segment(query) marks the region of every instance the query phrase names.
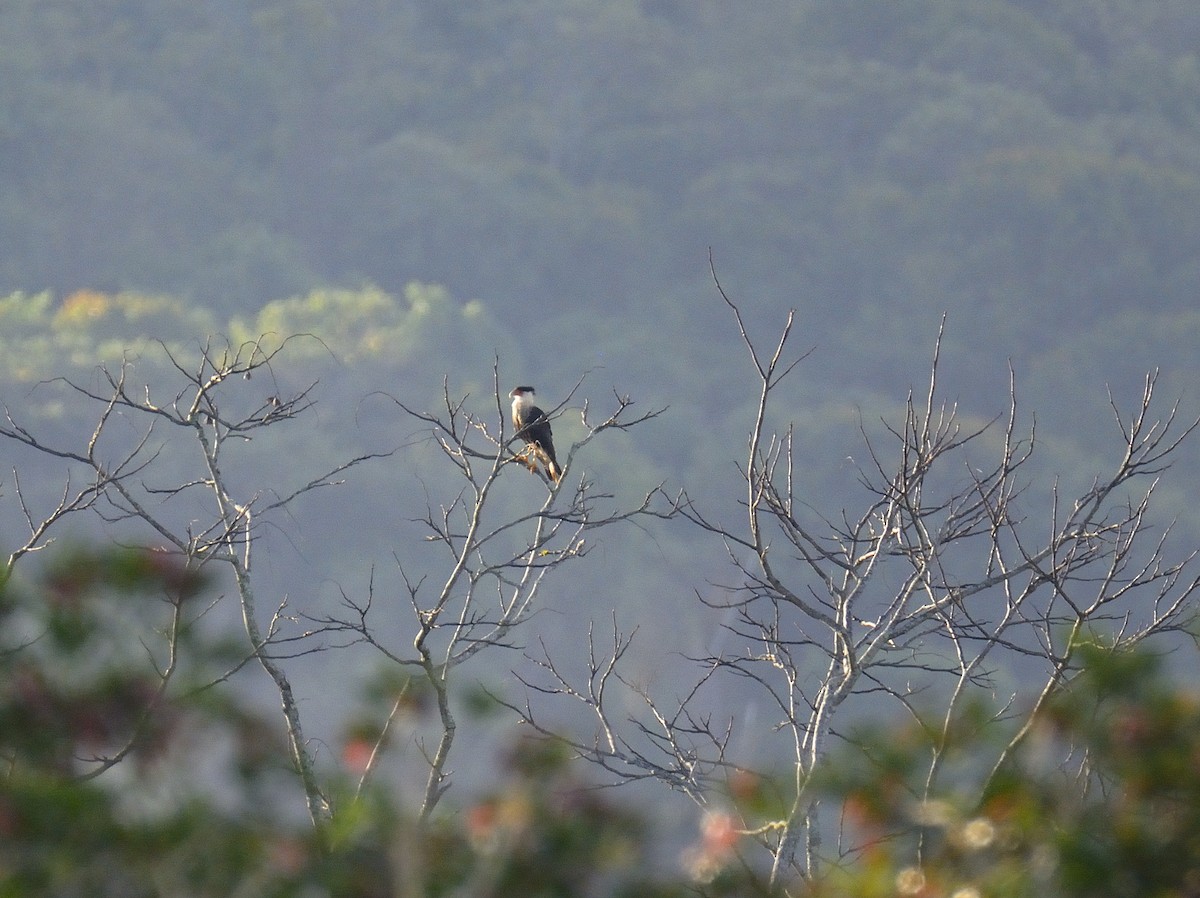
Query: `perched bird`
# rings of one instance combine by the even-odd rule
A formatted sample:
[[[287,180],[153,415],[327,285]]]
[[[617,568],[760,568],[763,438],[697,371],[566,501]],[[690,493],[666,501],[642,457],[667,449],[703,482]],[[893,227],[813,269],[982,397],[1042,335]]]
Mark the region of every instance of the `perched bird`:
[[[558,483],[562,473],[556,458],[549,420],[543,410],[534,403],[535,388],[528,386],[518,386],[511,391],[512,402],[512,418],[516,436],[520,437],[529,445],[530,449],[542,462],[551,481]],[[537,471],[536,463],[526,460],[531,471]]]

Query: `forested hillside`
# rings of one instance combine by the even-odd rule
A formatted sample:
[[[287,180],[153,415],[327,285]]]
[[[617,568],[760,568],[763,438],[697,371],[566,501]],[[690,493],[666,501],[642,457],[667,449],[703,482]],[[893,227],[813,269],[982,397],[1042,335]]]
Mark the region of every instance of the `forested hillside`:
[[[50,292],[55,303],[80,290],[166,295],[206,322],[171,325],[181,339],[315,288],[375,285],[396,296],[412,281],[439,284],[494,323],[469,350],[430,359],[473,383],[487,373],[492,347],[545,389],[600,365],[625,372],[623,388],[675,407],[692,433],[725,414],[741,387],[710,350],[728,344],[705,265],[709,246],[728,285],[767,323],[792,306],[816,352],[805,379],[825,401],[871,407],[874,393],[894,402],[928,359],[937,318],[949,314],[948,360],[956,393],[998,401],[1010,359],[1035,407],[1086,408],[1067,433],[1104,414],[1104,383],[1130,392],[1148,367],[1162,366],[1171,388],[1194,381],[1200,241],[1200,12],[1185,2],[766,3],[735,9],[721,3],[601,2],[487,4],[45,2],[16,0],[0,11],[5,202],[0,209],[0,291]],[[140,337],[140,322],[108,338]],[[377,348],[404,357],[421,347]]]
[[[1190,307],[1200,239],[1197,132],[1200,117],[1200,15],[1186,2],[801,2],[754,4],[623,2],[472,4],[345,2],[158,3],[13,0],[2,12],[5,203],[0,220],[0,277],[14,290],[137,289],[178,294],[213,308],[237,311],[323,283],[371,281],[393,288],[420,278],[507,312],[530,307],[557,317],[582,308],[613,314],[685,301],[679,286],[695,284],[708,245],[760,296],[803,304],[826,335],[878,314],[917,319],[925,337],[929,314],[962,311],[995,338],[1016,339],[1090,325],[1120,310],[1176,311]]]
[[[808,379],[876,390],[919,373],[940,314],[949,313],[948,356],[969,361],[955,381],[972,396],[1003,379],[1006,359],[1034,385],[1050,378],[1076,401],[1093,400],[1107,379],[1125,387],[1148,366],[1164,365],[1171,383],[1189,380],[1199,324],[1192,313],[1200,258],[1200,13],[1188,2],[785,2],[734,8],[722,3],[614,2],[475,4],[344,2],[160,3],[15,0],[0,11],[1,158],[6,198],[0,210],[0,288],[66,297],[78,290],[166,294],[223,322],[317,287],[375,284],[396,295],[412,280],[444,285],[461,303],[476,300],[508,332],[489,341],[508,351],[553,337],[553,359],[540,352],[533,376],[555,384],[597,364],[618,365],[681,405],[682,384],[699,382],[715,404],[732,385],[727,371],[708,373],[720,310],[706,281],[705,251],[711,246],[728,285],[764,314],[795,306],[817,352]],[[647,334],[646,322],[675,335],[669,354]]]
[[[235,493],[301,498],[256,536],[261,592],[298,610],[298,630],[376,587],[405,608],[397,565],[418,579],[448,563],[423,552],[422,517],[464,503],[459,469],[444,462],[430,415],[461,407],[491,423],[499,405],[493,391],[532,382],[551,409],[579,385],[554,425],[560,451],[586,439],[612,403],[651,418],[636,428],[613,427],[581,451],[574,468],[616,509],[656,488],[694,498],[709,533],[671,518],[606,530],[570,576],[543,592],[532,634],[579,651],[588,621],[643,627],[632,679],[686,693],[680,659],[719,651],[720,596],[743,585],[728,566],[748,547],[712,537],[746,516],[746,445],[761,387],[722,291],[738,305],[751,343],[766,352],[795,308],[792,344],[809,353],[773,397],[765,427],[786,434],[796,504],[830,522],[861,497],[872,453],[904,417],[911,388],[922,400],[942,320],[938,393],[968,432],[1006,415],[1015,382],[1017,443],[1035,430],[1037,451],[1005,487],[1035,523],[1120,462],[1124,424],[1156,368],[1158,400],[1186,426],[1200,404],[1200,6],[1192,0],[777,0],[740,4],[708,0],[6,0],[0,10],[0,400],[20,426],[0,452],[0,550],[21,544],[32,511],[59,502],[69,461],[86,463],[96,399],[112,386],[96,365],[151,386],[140,411],[183,394],[204,347],[253,345],[240,398],[276,427],[224,449]],[[1200,444],[1171,447],[1173,470],[1154,493],[1155,531],[1171,549],[1200,544],[1194,489]],[[326,688],[374,669],[360,654],[334,671],[299,654],[297,688],[312,702],[315,739],[336,741],[345,711],[342,691]],[[211,475],[167,436],[140,486],[152,498],[181,483],[178,528],[212,509],[188,491]],[[942,485],[974,482],[984,459],[1015,444],[1001,424],[981,436]],[[500,515],[523,515],[544,485],[510,466],[493,501]],[[363,455],[336,488],[307,491],[308,478]],[[520,652],[481,661],[472,676],[505,678]],[[284,395],[313,400],[301,421],[272,419]],[[24,426],[54,446],[84,445],[76,457],[19,444]],[[133,514],[113,514],[87,531],[125,535]],[[130,433],[112,425],[97,445],[113,452]],[[391,634],[411,645],[412,633],[393,620]]]

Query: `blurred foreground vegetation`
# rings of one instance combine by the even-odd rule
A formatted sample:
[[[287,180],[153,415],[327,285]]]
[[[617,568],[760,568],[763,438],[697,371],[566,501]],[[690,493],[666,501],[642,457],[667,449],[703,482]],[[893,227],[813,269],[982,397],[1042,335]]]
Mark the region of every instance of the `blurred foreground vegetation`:
[[[768,894],[761,872],[742,862],[740,821],[773,800],[770,777],[734,774],[726,803],[698,816],[695,840],[675,857],[650,857],[649,811],[585,781],[583,772],[553,741],[512,738],[492,788],[419,827],[386,779],[368,777],[361,735],[351,730],[322,770],[339,812],[319,831],[288,807],[296,784],[276,725],[236,695],[228,680],[239,662],[235,649],[205,633],[201,614],[209,584],[167,552],[144,548],[52,549],[35,580],[11,578],[0,595],[0,756],[0,895],[95,896],[510,896],[747,896]],[[850,738],[815,789],[841,812],[824,852],[834,860],[814,882],[791,881],[780,894],[884,896],[1189,896],[1200,886],[1200,694],[1173,681],[1163,659],[1084,645],[1085,671],[1040,714],[1013,761],[992,775],[981,802],[963,803],[990,774],[976,763],[994,708],[981,708],[938,747],[962,788],[928,797],[913,776],[927,764],[928,736],[919,721],[892,721]],[[172,656],[159,654],[171,634],[179,636]]]

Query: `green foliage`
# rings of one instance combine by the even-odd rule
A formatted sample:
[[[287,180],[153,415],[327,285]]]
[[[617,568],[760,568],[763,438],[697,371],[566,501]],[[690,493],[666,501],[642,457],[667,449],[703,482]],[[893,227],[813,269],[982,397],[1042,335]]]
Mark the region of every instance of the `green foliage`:
[[[112,365],[142,352],[148,341],[162,341],[172,353],[186,356],[213,334],[228,334],[236,344],[258,342],[268,352],[290,337],[304,335],[315,339],[295,340],[290,352],[298,367],[313,360],[334,361],[344,365],[431,366],[451,352],[469,352],[482,365],[490,364],[497,347],[513,345],[511,339],[480,300],[460,304],[444,286],[413,282],[399,298],[376,287],[313,290],[305,295],[269,302],[250,317],[238,316],[224,323],[206,309],[193,306],[176,297],[79,290],[57,301],[49,292],[31,296],[19,292],[0,298],[0,373],[9,382],[33,382],[87,371],[100,364]]]
[[[422,828],[411,822],[385,778],[354,790],[362,757],[348,751],[326,777],[344,780],[332,825],[318,836],[287,810],[288,780],[278,774],[283,746],[268,723],[233,700],[222,677],[199,682],[229,662],[220,645],[195,633],[207,580],[162,551],[127,548],[56,552],[37,580],[11,579],[0,592],[0,756],[0,895],[227,895],[249,890],[267,897],[319,893],[355,896],[406,894],[502,896],[745,896],[774,894],[742,854],[749,838],[737,821],[778,814],[777,791],[769,779],[737,770],[729,776],[729,811],[712,809],[701,818],[698,839],[655,877],[646,865],[651,833],[644,813],[579,780],[575,762],[558,742],[518,738],[502,756],[494,785]],[[995,756],[993,711],[981,704],[964,712],[939,748],[954,788],[929,792],[924,784],[930,729],[917,723],[879,726],[846,743],[810,788],[838,808],[839,842],[855,849],[813,881],[789,883],[788,894],[816,896],[1190,895],[1195,889],[1200,824],[1200,700],[1193,689],[1174,685],[1162,658],[1084,644],[1078,649],[1083,671],[1037,715],[1032,730],[976,800],[986,771],[979,758]],[[151,637],[164,631],[153,619],[176,611],[188,618],[178,650],[193,671],[188,686],[166,676]],[[391,673],[364,684],[366,706],[389,704],[408,687]],[[234,744],[231,770],[204,756],[224,739]],[[128,739],[128,751],[112,764],[98,760]],[[346,745],[378,733],[347,732]]]
[[[235,699],[224,673],[238,661],[203,632],[206,579],[169,553],[139,548],[115,549],[55,551],[36,579],[11,578],[0,592],[0,895],[191,896],[336,894],[347,898],[395,894],[404,882],[408,894],[431,896],[456,894],[558,896],[597,893],[655,896],[678,893],[652,883],[643,871],[647,841],[642,818],[581,781],[559,744],[535,740],[514,741],[492,789],[424,829],[413,824],[385,779],[355,792],[361,756],[349,751],[325,774],[339,796],[334,821],[319,835],[299,821],[286,800],[295,782],[280,775],[287,754],[275,725]],[[407,694],[417,711],[420,700],[393,678],[367,684],[368,705]],[[346,746],[376,733],[347,732]],[[168,659],[161,651],[177,635]]]
[[[1144,895],[1183,896],[1193,893],[1200,870],[1195,855],[1200,833],[1200,774],[1194,762],[1200,749],[1200,699],[1193,689],[1175,685],[1162,659],[1149,654],[1080,645],[1081,673],[1045,707],[1017,751],[991,778],[979,759],[997,756],[989,730],[966,723],[942,749],[964,788],[928,792],[924,785],[929,747],[921,726],[879,728],[863,741],[863,754],[847,749],[831,766],[832,774],[815,787],[840,802],[860,849],[853,860],[816,887],[815,894],[896,895]],[[972,798],[987,781],[982,800]]]
[[[993,300],[981,285],[997,280],[1028,305],[1010,310],[1013,332],[1024,336],[1069,320],[1082,303],[1102,315],[1135,301],[1160,310],[1186,307],[1180,264],[1194,259],[1200,69],[1194,50],[1200,13],[1176,0],[1036,4],[991,0],[840,4],[771,2],[734,14],[717,2],[457,4],[453,11],[351,0],[336,5],[254,0],[237,16],[190,4],[15,0],[6,7],[0,45],[6,197],[0,208],[0,279],[10,288],[166,292],[191,297],[229,317],[321,284],[375,282],[393,289],[413,278],[446,284],[463,296],[482,296],[501,315],[589,310],[614,314],[668,303],[701,267],[706,245],[750,267],[774,302],[798,294],[841,313],[817,328],[899,307],[935,311]],[[909,193],[902,221],[877,206],[865,232],[844,213],[859,197],[895,195]],[[1079,167],[1066,195],[1043,193],[1047,170]],[[964,263],[948,234],[986,250]],[[1039,238],[1051,241],[1046,255],[1022,259]]]
[[[18,291],[0,299],[0,370],[8,382],[34,382],[101,364],[118,362],[149,340],[162,340],[173,344],[194,343],[218,329],[214,316],[206,309],[193,307],[176,297],[129,292],[112,294],[91,290],[78,290],[58,301],[48,292],[31,296]]]
[[[175,555],[152,549],[131,548],[100,551],[58,551],[36,582],[10,577],[0,594],[0,750],[6,770],[0,786],[0,894],[148,895],[154,882],[194,882],[197,895],[228,894],[244,865],[247,824],[205,805],[205,784],[186,778],[187,768],[175,765],[182,748],[217,725],[235,740],[245,735],[246,714],[230,695],[197,697],[194,691],[232,661],[221,641],[205,633],[196,604],[208,578],[182,564]]]

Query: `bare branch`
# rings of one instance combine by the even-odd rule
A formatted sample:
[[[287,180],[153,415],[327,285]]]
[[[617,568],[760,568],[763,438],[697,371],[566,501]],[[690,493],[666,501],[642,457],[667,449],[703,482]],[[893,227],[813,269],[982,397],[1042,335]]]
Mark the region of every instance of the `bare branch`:
[[[994,694],[998,673],[1018,666],[1034,700],[1027,705],[1010,696],[988,721],[1010,740],[993,761],[998,770],[1029,732],[1034,715],[1075,674],[1077,649],[1082,640],[1118,647],[1183,630],[1196,618],[1196,551],[1169,555],[1169,527],[1155,532],[1150,521],[1154,489],[1186,438],[1200,426],[1196,419],[1181,423],[1177,406],[1160,415],[1153,397],[1158,373],[1150,373],[1133,414],[1125,415],[1110,397],[1123,451],[1114,466],[1074,500],[1065,500],[1056,483],[1047,497],[1035,495],[1024,476],[1035,447],[1035,425],[1021,425],[1014,372],[1009,368],[1009,408],[986,423],[966,424],[956,405],[940,399],[939,364],[946,332],[944,318],[937,329],[928,382],[873,433],[859,421],[866,455],[858,470],[860,502],[831,515],[813,507],[793,475],[793,427],[772,431],[771,415],[781,382],[807,354],[787,354],[796,314],[788,314],[777,339],[764,351],[751,336],[741,309],[720,284],[710,258],[713,279],[758,377],[758,398],[748,429],[739,524],[724,523],[685,492],[674,507],[703,533],[719,538],[738,576],[723,600],[699,599],[726,611],[725,630],[744,651],[698,658],[697,685],[669,715],[645,689],[623,679],[619,639],[601,665],[593,658],[585,677],[573,679],[546,654],[538,662],[546,681],[525,680],[529,691],[571,699],[592,711],[599,736],[594,743],[572,740],[573,750],[624,782],[651,777],[706,802],[716,785],[704,772],[741,764],[728,757],[730,728],[716,723],[699,687],[729,675],[756,690],[777,713],[775,728],[790,742],[792,771],[785,812],[776,819],[744,821],[768,852],[774,884],[792,871],[811,877],[825,860],[820,839],[829,826],[810,787],[839,721],[889,700],[919,719],[918,696],[941,702],[938,722],[927,725],[929,765],[913,799],[933,794],[946,765],[942,747],[976,698]],[[640,701],[644,714],[627,722],[611,719],[605,697],[616,687]],[[536,709],[527,702],[521,716],[538,729]],[[571,682],[600,683],[604,689],[573,687]],[[1049,507],[1049,528],[1037,509]]]

